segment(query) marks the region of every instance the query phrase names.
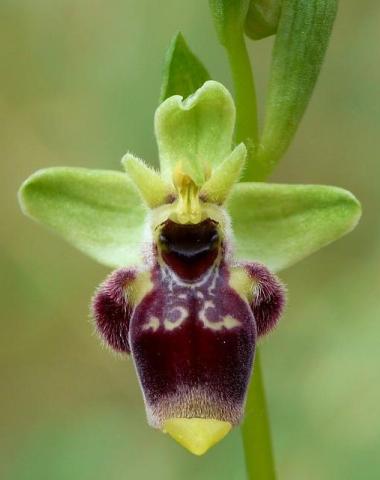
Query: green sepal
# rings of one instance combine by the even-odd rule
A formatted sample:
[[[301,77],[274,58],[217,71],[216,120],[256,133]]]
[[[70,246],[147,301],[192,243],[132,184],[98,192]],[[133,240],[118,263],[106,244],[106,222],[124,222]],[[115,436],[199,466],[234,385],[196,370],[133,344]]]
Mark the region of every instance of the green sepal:
[[[160,98],[160,103],[170,96],[179,95],[187,97],[193,93],[205,83],[211,77],[201,62],[189,48],[181,32],[178,32],[172,39],[167,51],[164,64]]]
[[[178,95],[170,97],[161,104],[156,111],[155,118],[155,131],[159,152],[161,174],[165,180],[172,181],[172,175],[176,167],[180,164],[182,172],[191,177],[195,184],[200,186],[205,182],[207,172],[220,164],[231,151],[232,139],[235,121],[235,108],[231,95],[223,85],[214,81],[208,81],[192,95],[184,100]]]
[[[155,208],[167,202],[170,197],[175,195],[175,191],[173,187],[162,179],[159,173],[147,165],[141,160],[129,153],[128,153],[122,158],[121,162],[127,174],[138,190],[144,202],[151,208]]]
[[[247,154],[247,150],[244,144],[242,143],[237,146],[225,160],[213,171],[211,176],[203,186],[200,192],[200,197],[209,202],[221,205],[225,202],[233,186],[239,181],[245,162]]]
[[[282,0],[251,0],[250,3],[245,21],[245,32],[247,36],[254,40],[258,40],[275,34],[277,30],[280,16],[281,6]]]
[[[92,170],[81,168],[56,167],[37,171],[24,182],[19,191],[19,201],[24,214],[49,227],[61,235],[70,243],[86,254],[103,264],[112,268],[141,263],[141,248],[144,231],[144,220],[146,211],[133,184],[124,173],[105,170]]]
[[[337,0],[282,0],[281,14],[273,52],[269,86],[266,107],[264,128],[261,140],[261,147],[258,154],[258,169],[255,176],[256,180],[264,180],[272,171],[275,165],[287,149],[297,129],[309,101],[319,74],[327,47],[337,9]]]
[[[240,35],[244,28],[244,24],[249,6],[249,0],[209,0],[209,4],[211,12],[220,43],[225,46],[234,42],[235,38]]]
[[[236,241],[236,256],[238,260],[255,261],[261,262],[274,271],[279,271],[292,265],[352,230],[357,224],[361,214],[360,202],[349,192],[338,187],[311,185],[291,185],[256,183],[240,183],[235,186],[226,204],[232,220],[232,225]]]

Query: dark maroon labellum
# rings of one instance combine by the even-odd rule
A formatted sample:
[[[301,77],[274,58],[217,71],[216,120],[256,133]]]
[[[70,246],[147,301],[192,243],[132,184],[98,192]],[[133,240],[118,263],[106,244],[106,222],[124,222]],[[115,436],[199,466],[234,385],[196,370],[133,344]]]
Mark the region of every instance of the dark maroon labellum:
[[[221,419],[236,424],[241,418],[248,380],[251,372],[256,336],[256,328],[252,313],[248,305],[228,285],[228,271],[225,265],[211,270],[207,276],[200,281],[189,284],[182,284],[174,280],[168,269],[157,267],[152,274],[154,287],[136,309],[131,320],[130,338],[132,351],[147,403],[151,425],[160,426],[165,419],[172,417],[191,418],[195,417]]]
[[[278,280],[261,264],[229,265],[225,257],[225,242],[217,222],[208,219],[198,224],[178,224],[170,220],[165,221],[159,228],[157,245],[153,245],[155,261],[150,271],[140,273],[134,270],[124,269],[114,272],[100,288],[93,302],[94,315],[101,335],[117,351],[131,352],[144,395],[149,422],[153,426],[162,428],[165,421],[171,418],[202,418],[220,420],[235,425],[242,419],[247,388],[252,369],[257,336],[265,334],[276,324],[284,305],[284,291]],[[240,281],[233,281],[233,274],[240,274]]]

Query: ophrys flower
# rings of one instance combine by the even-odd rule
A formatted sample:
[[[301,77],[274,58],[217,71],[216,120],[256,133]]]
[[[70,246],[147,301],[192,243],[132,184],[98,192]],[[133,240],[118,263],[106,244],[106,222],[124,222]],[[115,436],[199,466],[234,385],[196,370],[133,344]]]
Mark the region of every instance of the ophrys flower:
[[[228,214],[223,205],[243,166],[246,153],[244,145],[239,145],[231,153],[234,113],[233,102],[228,92],[217,82],[207,82],[195,95],[183,102],[180,97],[170,97],[156,111],[156,131],[163,168],[160,176],[130,154],[122,162],[150,210],[147,214],[144,258],[140,266],[115,271],[100,288],[94,299],[93,308],[99,331],[106,341],[115,349],[132,355],[143,392],[149,424],[169,433],[193,453],[202,454],[242,419],[248,383],[251,374],[257,337],[271,329],[280,315],[285,300],[280,282],[261,264],[236,262],[233,255],[233,235]]]
[[[249,183],[237,184],[245,160],[246,150],[243,143],[232,149],[235,114],[234,104],[228,91],[218,82],[209,81],[187,99],[177,96],[170,97],[158,107],[155,118],[155,131],[159,150],[160,174],[128,153],[122,161],[128,175],[114,172],[64,168],[47,169],[32,175],[24,184],[19,195],[25,213],[59,231],[72,243],[101,262],[119,268],[101,285],[94,298],[93,311],[99,332],[111,348],[132,355],[145,401],[149,424],[167,432],[195,454],[202,454],[242,419],[247,386],[252,370],[257,339],[273,328],[283,308],[284,294],[280,282],[267,268],[280,269],[295,262],[350,230],[360,216],[360,209],[354,197],[346,191],[332,187],[275,185]]]

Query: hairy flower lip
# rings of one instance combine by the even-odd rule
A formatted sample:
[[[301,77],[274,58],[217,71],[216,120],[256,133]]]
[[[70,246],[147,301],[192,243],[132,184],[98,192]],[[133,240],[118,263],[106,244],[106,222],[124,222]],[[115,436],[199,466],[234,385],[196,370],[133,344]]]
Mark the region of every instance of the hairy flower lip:
[[[243,414],[246,390],[252,367],[256,340],[256,328],[252,312],[248,304],[229,286],[229,267],[224,264],[215,268],[200,281],[187,283],[176,280],[168,269],[158,266],[152,273],[153,288],[139,304],[132,315],[130,331],[131,351],[144,393],[149,423],[153,426],[161,428],[166,418],[209,418],[229,422],[234,425],[239,423]]]

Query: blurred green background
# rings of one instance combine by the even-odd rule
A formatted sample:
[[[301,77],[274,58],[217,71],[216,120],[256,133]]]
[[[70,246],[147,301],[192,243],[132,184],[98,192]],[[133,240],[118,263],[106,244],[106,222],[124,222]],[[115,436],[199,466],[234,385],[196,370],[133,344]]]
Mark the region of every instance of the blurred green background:
[[[0,478],[8,480],[199,479],[244,479],[244,465],[237,431],[202,458],[193,457],[168,438],[146,426],[141,397],[131,363],[101,348],[89,319],[88,306],[92,292],[108,272],[20,214],[15,195],[21,181],[38,168],[59,165],[120,169],[119,160],[127,149],[154,163],[157,159],[151,121],[159,93],[163,55],[172,35],[180,29],[216,79],[231,85],[223,50],[217,44],[206,1],[92,0],[0,0],[0,97],[2,185],[0,190],[2,215],[0,240],[1,310]],[[310,106],[293,145],[273,178],[280,182],[336,184],[354,192],[363,202],[364,217],[352,234],[282,274],[289,290],[289,306],[280,326],[263,345],[264,366],[278,472],[280,480],[380,479],[380,336],[380,218],[379,214],[380,80],[380,4],[374,0],[345,0],[341,6],[324,68]],[[261,105],[264,98],[272,39],[248,44],[256,73]]]

